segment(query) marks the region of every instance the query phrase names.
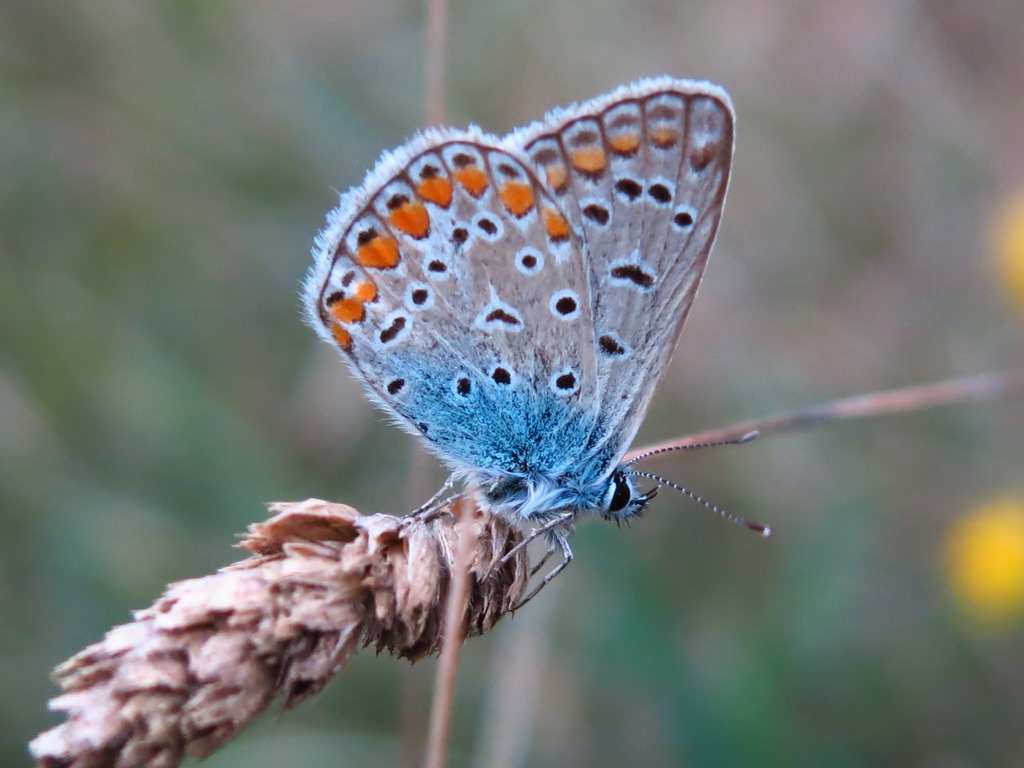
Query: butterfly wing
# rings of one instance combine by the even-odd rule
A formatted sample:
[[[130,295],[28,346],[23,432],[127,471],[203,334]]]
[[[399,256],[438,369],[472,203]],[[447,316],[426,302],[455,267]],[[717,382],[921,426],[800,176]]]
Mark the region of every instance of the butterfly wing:
[[[457,466],[501,472],[559,471],[575,463],[595,425],[597,392],[596,362],[592,338],[592,303],[579,240],[556,201],[519,154],[498,148],[499,140],[477,132],[431,131],[383,158],[361,187],[344,196],[317,241],[304,295],[308,320],[322,337],[335,344],[374,398],[406,428],[425,437],[441,456]]]
[[[733,110],[724,90],[707,83],[662,78],[642,81],[581,105],[551,113],[542,121],[512,134],[506,144],[526,153],[581,236],[590,287],[598,384],[599,413],[590,447],[595,452],[603,449],[616,462],[635,435],[655,389],[664,372],[697,291],[721,218],[729,176],[733,145]]]

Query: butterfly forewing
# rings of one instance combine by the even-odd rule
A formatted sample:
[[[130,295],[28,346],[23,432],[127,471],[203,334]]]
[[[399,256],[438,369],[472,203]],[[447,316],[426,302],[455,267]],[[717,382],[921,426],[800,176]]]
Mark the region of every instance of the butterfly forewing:
[[[554,112],[543,121],[513,134],[507,143],[523,149],[582,236],[594,324],[593,339],[598,376],[599,411],[592,449],[610,444],[613,456],[624,451],[639,425],[653,392],[665,369],[700,282],[722,212],[729,175],[733,143],[733,118],[730,102],[722,90],[709,84],[662,79],[629,86],[579,106]]]

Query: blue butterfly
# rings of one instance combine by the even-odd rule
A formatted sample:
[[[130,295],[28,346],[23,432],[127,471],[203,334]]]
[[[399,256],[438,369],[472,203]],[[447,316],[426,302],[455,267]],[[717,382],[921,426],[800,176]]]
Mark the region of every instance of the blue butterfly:
[[[697,291],[722,215],[732,159],[734,114],[724,90],[706,82],[659,78],[642,80],[582,104],[552,111],[542,120],[500,138],[473,128],[428,130],[382,158],[360,186],[343,195],[316,242],[303,294],[307,320],[320,336],[337,347],[370,396],[397,424],[420,437],[474,493],[478,504],[513,521],[526,521],[550,533],[569,562],[568,532],[577,517],[593,514],[621,522],[641,513],[656,491],[640,492],[634,480],[639,474],[621,462],[666,368]]]

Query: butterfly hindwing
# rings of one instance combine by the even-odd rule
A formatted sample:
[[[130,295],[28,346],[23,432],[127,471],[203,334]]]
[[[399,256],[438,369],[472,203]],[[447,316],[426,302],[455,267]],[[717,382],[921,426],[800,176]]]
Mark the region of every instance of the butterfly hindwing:
[[[520,156],[500,149],[497,140],[475,132],[433,131],[382,160],[361,188],[344,198],[318,243],[314,271],[307,283],[307,302],[319,333],[334,342],[374,396],[407,427],[425,436],[445,459],[480,468],[516,472],[534,465],[561,466],[580,460],[565,445],[582,447],[594,428],[597,379],[591,332],[591,300],[578,237],[557,202]]]

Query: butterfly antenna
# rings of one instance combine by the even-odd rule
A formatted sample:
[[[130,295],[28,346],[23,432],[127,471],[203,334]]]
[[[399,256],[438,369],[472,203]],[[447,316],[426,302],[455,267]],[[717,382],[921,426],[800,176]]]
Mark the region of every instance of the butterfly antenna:
[[[637,456],[626,462],[625,466],[629,466],[641,460],[656,455],[683,450],[687,450],[728,445],[738,445],[748,443],[760,435],[756,429],[737,438],[721,441],[687,444],[683,443],[658,447]]]
[[[728,521],[741,526],[759,534],[765,538],[770,538],[773,534],[772,529],[768,526],[747,519],[729,512],[719,506],[708,501],[696,493],[678,484],[652,473],[635,470],[631,470],[627,474],[631,476],[647,478],[677,491],[695,501],[713,513]]]

